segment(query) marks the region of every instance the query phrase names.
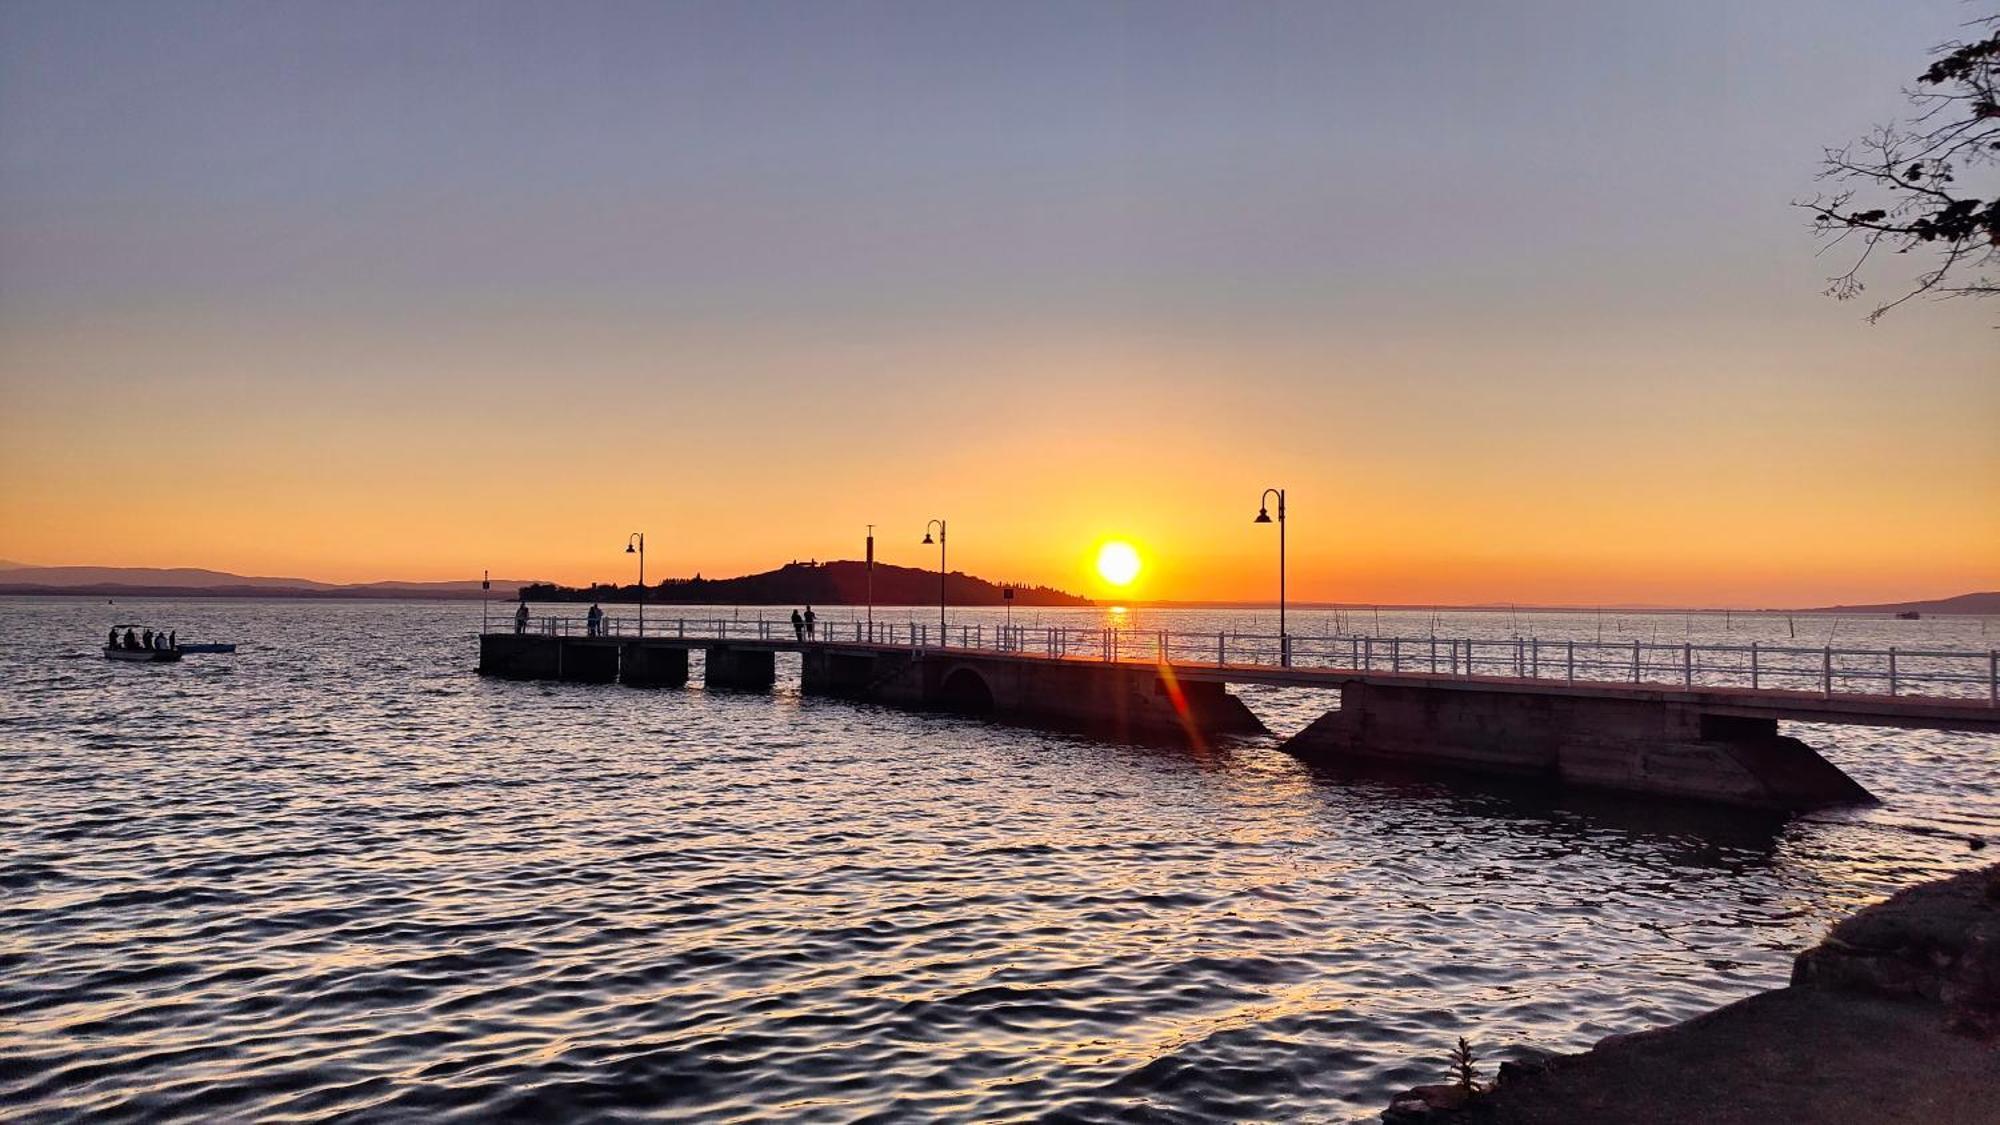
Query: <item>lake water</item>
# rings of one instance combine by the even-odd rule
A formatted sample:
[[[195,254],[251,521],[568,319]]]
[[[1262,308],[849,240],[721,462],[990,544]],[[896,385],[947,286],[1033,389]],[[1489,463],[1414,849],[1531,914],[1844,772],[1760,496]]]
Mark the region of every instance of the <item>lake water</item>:
[[[1791,957],[1842,914],[1903,884],[1979,864],[1968,838],[2000,837],[2000,738],[1949,733],[1787,726],[1884,799],[1884,806],[1780,821],[1583,797],[1541,799],[1326,777],[1275,750],[1276,737],[1194,751],[1132,746],[798,696],[794,657],[769,695],[604,686],[487,682],[474,675],[478,603],[11,600],[0,604],[0,1111],[12,1120],[645,1118],[718,1120],[1354,1120],[1374,1116],[1396,1088],[1444,1078],[1444,1052],[1463,1033],[1491,1064],[1527,1048],[1578,1049],[1605,1035],[1667,1023],[1785,981]],[[1822,643],[1827,618],[1444,614],[1439,634],[1577,636]],[[112,620],[138,619],[243,649],[170,666],[113,665],[95,649]],[[1998,641],[1978,619],[1840,622],[1837,641],[1986,649]],[[1273,615],[1152,611],[1118,618],[1138,629],[1275,631]],[[1431,614],[1295,614],[1294,631],[1429,632]],[[1240,690],[1279,734],[1299,729],[1326,705],[1311,691]],[[1106,611],[1019,611],[1016,623],[1097,622]]]

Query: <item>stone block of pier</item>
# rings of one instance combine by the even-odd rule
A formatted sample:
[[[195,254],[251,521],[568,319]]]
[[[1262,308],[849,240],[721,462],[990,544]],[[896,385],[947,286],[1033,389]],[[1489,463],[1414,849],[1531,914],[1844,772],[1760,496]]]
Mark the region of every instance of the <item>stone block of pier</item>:
[[[709,688],[761,691],[770,689],[775,681],[775,653],[767,648],[713,645],[705,647],[704,685]]]
[[[622,684],[637,687],[684,686],[689,680],[689,652],[685,646],[641,641],[628,641],[621,645],[619,657],[619,677]]]
[[[479,674],[510,679],[557,679],[559,672],[559,637],[538,634],[483,634],[480,639]]]
[[[617,643],[603,639],[537,634],[485,634],[481,636],[479,674],[511,679],[550,680],[598,683],[610,683],[618,677],[619,655]]]
[[[557,641],[558,649],[558,670],[556,678],[565,682],[612,683],[617,679],[619,668],[619,646],[617,642],[601,638],[558,637]]]
[[[1799,740],[1777,734],[1777,720],[1706,714],[1696,705],[1649,697],[1609,698],[1536,691],[1485,690],[1452,686],[1407,686],[1354,681],[1343,686],[1340,709],[1325,715],[1286,743],[1284,749],[1308,761],[1507,776],[1580,787],[1694,799],[1777,812],[1875,801],[1868,791]]]
[[[859,700],[879,701],[891,683],[907,675],[916,659],[914,652],[877,649],[823,646],[805,649],[801,654],[801,691],[805,694]]]
[[[802,658],[802,691],[867,700],[900,707],[986,716],[1009,722],[1074,730],[1114,739],[1205,738],[1217,735],[1264,733],[1266,727],[1220,683],[1182,681],[1167,668],[1046,659],[1013,654],[954,651],[896,651],[830,646],[806,650]]]

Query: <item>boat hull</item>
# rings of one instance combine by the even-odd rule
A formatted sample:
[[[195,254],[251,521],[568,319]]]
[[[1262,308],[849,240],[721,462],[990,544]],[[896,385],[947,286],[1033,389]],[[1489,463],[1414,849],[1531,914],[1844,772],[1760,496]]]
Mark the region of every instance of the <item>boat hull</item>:
[[[107,647],[103,650],[106,658],[114,661],[162,663],[178,662],[181,658],[181,652],[176,650],[130,649]]]

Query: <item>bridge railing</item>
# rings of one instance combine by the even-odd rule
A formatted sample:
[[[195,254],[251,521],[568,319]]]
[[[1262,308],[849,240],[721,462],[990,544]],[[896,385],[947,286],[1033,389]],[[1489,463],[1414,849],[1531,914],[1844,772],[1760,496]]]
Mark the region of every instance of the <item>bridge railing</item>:
[[[1156,631],[1068,626],[952,624],[942,629],[934,622],[821,618],[816,621],[812,640],[833,643],[869,643],[918,649],[947,648],[1020,653],[1061,659],[1165,662],[1170,664],[1410,673],[1572,683],[1616,683],[1685,688],[1777,689],[1834,695],[1874,695],[1977,699],[2000,708],[2000,650],[1813,647],[1521,638],[1408,637],[1349,634],[1310,636],[1220,632]],[[635,617],[603,618],[594,631],[583,617],[532,616],[523,631],[541,635],[786,642],[799,640],[787,619],[649,616],[642,625]],[[489,623],[491,632],[515,631],[511,617]]]
[[[799,640],[788,620],[690,617],[604,618],[593,628],[586,617],[533,615],[518,629],[512,616],[490,618],[484,631],[499,634],[521,632],[532,634],[582,637],[729,640],[782,642]],[[924,647],[937,647],[938,626],[919,622],[873,622],[822,619],[815,622],[814,640]],[[999,648],[1003,641],[991,626],[953,626],[949,630],[949,647]]]

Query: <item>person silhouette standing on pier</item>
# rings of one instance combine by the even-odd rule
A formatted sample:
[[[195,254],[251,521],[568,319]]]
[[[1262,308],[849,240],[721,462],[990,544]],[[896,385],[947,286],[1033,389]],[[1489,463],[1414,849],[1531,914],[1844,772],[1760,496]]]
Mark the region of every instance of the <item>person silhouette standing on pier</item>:
[[[514,633],[519,634],[525,634],[529,618],[528,603],[522,602],[519,606],[514,616]]]
[[[796,608],[791,615],[791,620],[797,640],[803,644],[805,637],[805,620]]]
[[[594,637],[600,635],[603,628],[604,613],[598,604],[593,603],[586,615],[587,635]]]
[[[804,610],[804,627],[806,639],[811,640],[816,637],[816,615],[809,604]]]

